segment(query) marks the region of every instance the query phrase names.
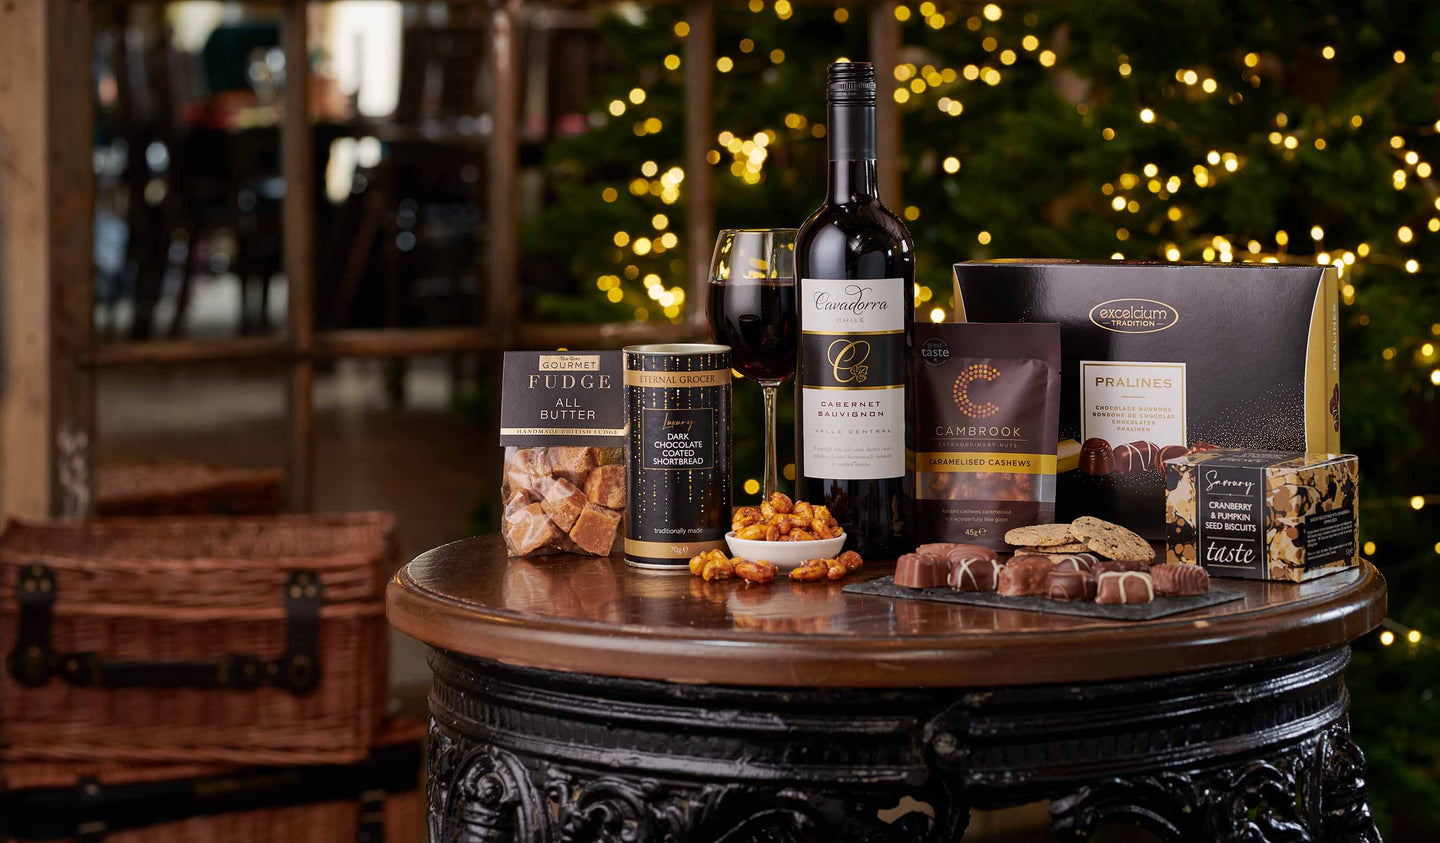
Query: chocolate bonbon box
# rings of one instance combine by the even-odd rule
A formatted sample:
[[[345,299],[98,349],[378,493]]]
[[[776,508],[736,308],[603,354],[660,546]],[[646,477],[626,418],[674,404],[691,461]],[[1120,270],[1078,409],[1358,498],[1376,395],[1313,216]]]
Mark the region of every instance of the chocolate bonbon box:
[[[1125,525],[1151,540],[1163,538],[1164,460],[1218,446],[1332,453],[1340,451],[1337,301],[1338,276],[1334,267],[1254,264],[1175,264],[1054,260],[955,263],[955,319],[976,322],[1059,322],[1063,333],[1056,518],[1065,521],[1085,513]]]
[[[1358,458],[1348,455],[1243,450],[1218,450],[1179,457],[1166,462],[1167,562],[1200,564],[1213,575],[1242,578],[1304,581],[1358,565]]]

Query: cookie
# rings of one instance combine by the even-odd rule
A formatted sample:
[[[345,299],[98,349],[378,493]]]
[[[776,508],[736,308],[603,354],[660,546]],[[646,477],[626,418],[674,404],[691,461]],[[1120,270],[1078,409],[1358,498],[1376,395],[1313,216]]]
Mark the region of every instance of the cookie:
[[[1018,547],[1013,550],[1016,555],[1022,555],[1034,553],[1043,554],[1063,554],[1087,552],[1089,548],[1083,543],[1074,542],[1065,544],[1055,545]]]
[[[1089,516],[1084,516],[1075,520],[1070,526],[1072,533],[1092,551],[1110,559],[1130,561],[1149,562],[1154,559],[1154,550],[1150,543],[1133,532],[1121,526]]]
[[[1038,524],[1014,528],[1006,532],[1004,536],[1005,543],[1023,547],[1047,547],[1074,543],[1076,538],[1068,524]]]

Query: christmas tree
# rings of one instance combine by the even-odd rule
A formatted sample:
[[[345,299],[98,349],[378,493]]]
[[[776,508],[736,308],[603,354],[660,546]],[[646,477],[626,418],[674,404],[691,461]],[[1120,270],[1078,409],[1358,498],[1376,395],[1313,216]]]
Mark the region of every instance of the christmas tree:
[[[920,253],[916,305],[922,318],[947,319],[952,261],[996,257],[1057,257],[1213,261],[1319,262],[1341,268],[1343,444],[1363,459],[1362,544],[1391,583],[1391,622],[1358,644],[1349,679],[1357,740],[1369,752],[1371,795],[1383,826],[1395,835],[1440,826],[1440,706],[1434,692],[1440,674],[1440,580],[1426,573],[1440,565],[1440,458],[1435,447],[1440,428],[1440,186],[1433,169],[1440,160],[1440,4],[1415,0],[1260,4],[1063,0],[1041,5],[924,3],[894,7],[904,35],[899,65],[876,70],[902,114],[903,149],[880,151],[902,159],[903,207]],[[544,161],[550,201],[528,230],[527,247],[548,280],[531,307],[546,319],[676,320],[703,303],[684,300],[685,255],[713,244],[681,242],[686,193],[682,161],[683,39],[689,36],[681,8],[624,9],[601,27],[611,60],[586,133],[551,145]],[[866,59],[868,8],[794,6],[787,0],[754,0],[717,9],[714,166],[718,226],[795,226],[819,203],[823,191],[824,65],[841,58]],[[758,436],[737,435],[737,486],[759,475]],[[737,424],[759,424],[759,392],[744,384],[737,392]]]

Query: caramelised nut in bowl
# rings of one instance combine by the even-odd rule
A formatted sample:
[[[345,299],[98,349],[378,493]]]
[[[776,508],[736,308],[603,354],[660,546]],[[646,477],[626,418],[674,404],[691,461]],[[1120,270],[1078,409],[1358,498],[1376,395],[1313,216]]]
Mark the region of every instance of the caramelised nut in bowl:
[[[732,531],[725,537],[733,555],[746,560],[766,560],[785,570],[793,569],[808,560],[835,558],[844,545],[844,534],[836,520],[825,506],[802,501],[797,502],[777,491],[757,506],[746,506],[736,509],[732,516]]]

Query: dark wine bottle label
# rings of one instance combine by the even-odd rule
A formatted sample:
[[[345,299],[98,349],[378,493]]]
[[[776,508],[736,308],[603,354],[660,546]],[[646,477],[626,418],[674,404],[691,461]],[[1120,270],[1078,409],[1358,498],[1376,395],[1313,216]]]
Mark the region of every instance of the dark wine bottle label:
[[[831,479],[884,479],[904,476],[905,356],[904,312],[909,285],[901,279],[832,280],[804,278],[800,283],[802,382],[803,465],[806,476]]]

